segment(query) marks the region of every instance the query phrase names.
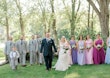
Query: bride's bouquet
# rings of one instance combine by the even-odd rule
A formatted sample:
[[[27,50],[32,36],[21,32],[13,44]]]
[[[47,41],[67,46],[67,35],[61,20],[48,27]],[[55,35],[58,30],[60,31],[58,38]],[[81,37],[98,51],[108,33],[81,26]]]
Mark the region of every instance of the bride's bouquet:
[[[69,46],[64,46],[63,49],[65,50],[64,53],[68,52],[66,51],[69,50]]]
[[[72,45],[72,48],[76,48],[76,45]]]

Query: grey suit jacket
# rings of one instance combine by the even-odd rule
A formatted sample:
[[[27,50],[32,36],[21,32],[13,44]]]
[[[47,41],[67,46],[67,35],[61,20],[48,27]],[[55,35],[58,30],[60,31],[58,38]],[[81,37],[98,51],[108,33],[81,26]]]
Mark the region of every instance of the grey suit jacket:
[[[9,55],[12,50],[13,45],[14,47],[14,42],[12,41],[7,41],[5,44],[5,54]]]
[[[29,43],[28,47],[29,45],[29,52],[33,52],[31,51],[36,52],[37,51],[37,47],[36,40],[30,40]]]
[[[36,51],[40,52],[42,40],[42,38],[38,38],[36,39],[36,43],[38,46],[38,50]]]
[[[17,50],[19,53],[23,53],[21,52],[26,53],[28,51],[27,47],[28,49],[27,42],[28,41],[22,40],[18,40],[16,43]]]

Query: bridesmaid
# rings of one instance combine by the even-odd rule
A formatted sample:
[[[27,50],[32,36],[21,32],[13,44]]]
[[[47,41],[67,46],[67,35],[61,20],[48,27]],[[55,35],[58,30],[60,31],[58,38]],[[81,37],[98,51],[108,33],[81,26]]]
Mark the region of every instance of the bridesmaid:
[[[86,38],[86,64],[93,64],[93,43],[92,38],[91,40],[89,35],[87,35]]]
[[[105,54],[103,46],[104,46],[104,41],[101,39],[100,34],[98,34],[96,39],[94,41],[94,45],[93,54],[93,58],[94,64],[103,64],[105,60]]]
[[[84,65],[85,63],[85,40],[84,42],[82,34],[79,38],[78,45],[77,43],[78,49],[78,64],[80,65]]]
[[[75,38],[76,37],[72,36],[70,41],[71,49],[72,61],[73,64],[77,64],[77,53],[76,44],[77,44],[75,40]]]
[[[108,37],[107,40],[106,45],[107,43],[107,48],[106,52],[105,63],[110,64],[110,37]]]

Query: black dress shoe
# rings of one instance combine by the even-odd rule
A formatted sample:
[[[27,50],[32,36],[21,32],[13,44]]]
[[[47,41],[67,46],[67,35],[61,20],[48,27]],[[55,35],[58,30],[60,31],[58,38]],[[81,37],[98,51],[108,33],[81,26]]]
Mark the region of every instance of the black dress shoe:
[[[32,66],[32,64],[29,65]]]
[[[22,65],[22,67],[26,67],[28,65]]]
[[[39,64],[42,65],[42,63]]]
[[[52,68],[49,68],[49,70],[52,70]]]
[[[15,66],[16,71],[17,70],[17,66]]]
[[[46,68],[46,71],[48,71],[50,70]]]

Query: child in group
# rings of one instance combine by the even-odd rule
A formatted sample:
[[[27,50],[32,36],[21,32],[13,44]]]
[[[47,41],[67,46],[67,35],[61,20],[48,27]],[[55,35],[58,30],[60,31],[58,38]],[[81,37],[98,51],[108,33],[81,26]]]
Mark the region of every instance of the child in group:
[[[10,53],[10,65],[12,69],[13,70],[17,70],[18,61],[19,55],[19,54],[15,46],[14,47],[13,45],[12,50]]]

